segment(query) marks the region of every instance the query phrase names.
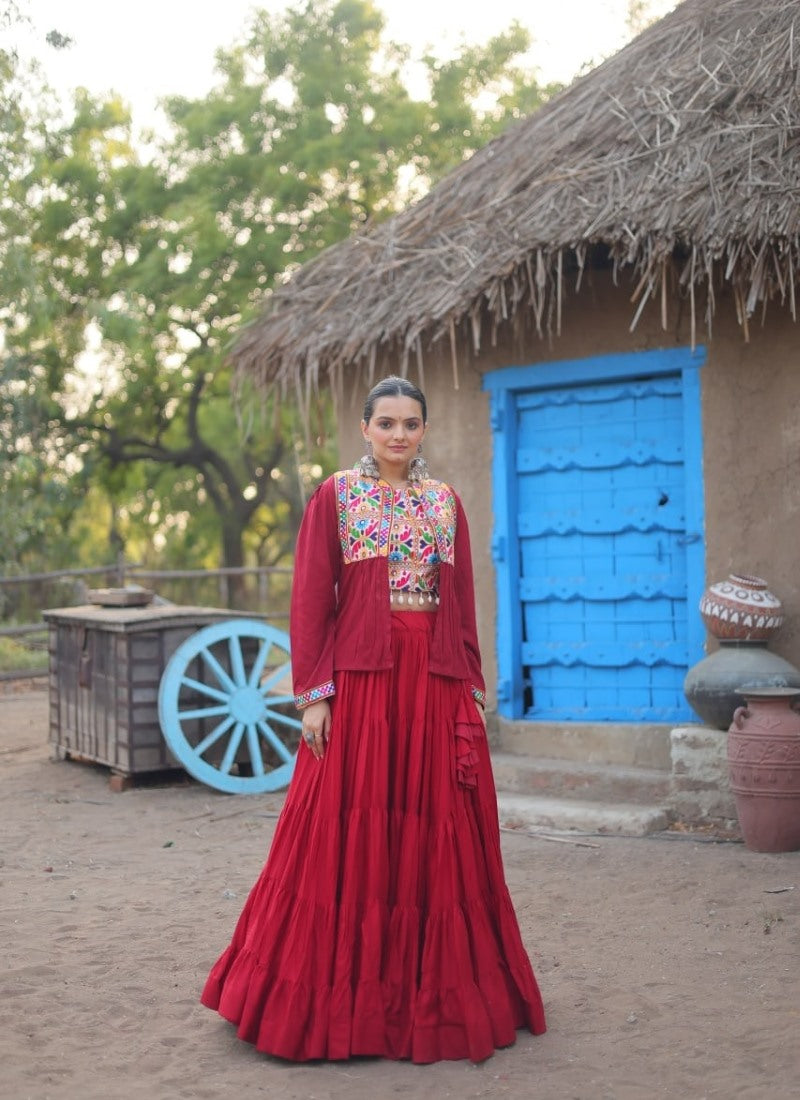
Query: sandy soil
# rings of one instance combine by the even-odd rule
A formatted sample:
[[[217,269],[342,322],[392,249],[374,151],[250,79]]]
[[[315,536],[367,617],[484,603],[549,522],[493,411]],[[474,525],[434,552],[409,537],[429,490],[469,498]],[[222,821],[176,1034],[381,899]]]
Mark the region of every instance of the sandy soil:
[[[504,847],[508,880],[549,1014],[549,1033],[535,1039],[528,1034],[481,1065],[447,1063],[424,1067],[365,1059],[339,1064],[291,1065],[261,1056],[236,1039],[231,1027],[197,1003],[206,970],[225,946],[242,903],[263,862],[281,803],[279,796],[233,798],[190,783],[111,793],[105,768],[49,759],[45,690],[35,690],[4,689],[0,697],[0,758],[2,953],[0,960],[0,1097],[15,1100],[211,1100],[228,1096],[285,1100],[430,1100],[493,1097],[509,1100],[646,1100],[657,1097],[781,1100],[800,1095],[800,853],[767,856],[715,838],[684,835],[639,839],[600,837],[555,840],[506,832]]]

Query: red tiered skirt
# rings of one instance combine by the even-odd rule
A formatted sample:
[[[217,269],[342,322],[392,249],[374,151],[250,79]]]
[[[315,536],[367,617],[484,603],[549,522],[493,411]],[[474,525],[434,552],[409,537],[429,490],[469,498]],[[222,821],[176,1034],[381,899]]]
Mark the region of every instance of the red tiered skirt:
[[[303,744],[266,864],[243,909],[231,943],[210,972],[200,1000],[237,1026],[238,1036],[267,1053],[295,1061],[369,1055],[425,1063],[445,1059],[481,1060],[514,1041],[516,1029],[525,1026],[537,1035],[546,1031],[541,997],[523,944],[503,873],[495,791],[486,736],[467,684],[428,673],[427,654],[435,613],[392,613],[393,668],[387,672],[339,672],[329,742],[322,763]]]

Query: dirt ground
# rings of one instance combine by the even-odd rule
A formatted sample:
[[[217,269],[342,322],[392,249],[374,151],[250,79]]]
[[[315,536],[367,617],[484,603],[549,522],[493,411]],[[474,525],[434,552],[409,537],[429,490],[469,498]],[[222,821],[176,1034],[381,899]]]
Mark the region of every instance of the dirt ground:
[[[650,838],[503,836],[507,877],[548,1012],[549,1032],[538,1039],[521,1032],[517,1043],[481,1064],[443,1063],[425,1067],[366,1059],[337,1064],[290,1065],[258,1054],[235,1038],[232,1027],[197,1003],[206,971],[226,944],[247,892],[261,868],[281,804],[280,796],[232,797],[189,782],[113,793],[104,768],[49,759],[46,690],[35,687],[0,690],[0,767],[2,951],[0,958],[0,1098],[11,1100],[211,1100],[226,1097],[281,1100],[479,1100],[649,1100],[653,1098],[772,1100],[800,1097],[800,852],[766,856],[714,837],[666,834]]]

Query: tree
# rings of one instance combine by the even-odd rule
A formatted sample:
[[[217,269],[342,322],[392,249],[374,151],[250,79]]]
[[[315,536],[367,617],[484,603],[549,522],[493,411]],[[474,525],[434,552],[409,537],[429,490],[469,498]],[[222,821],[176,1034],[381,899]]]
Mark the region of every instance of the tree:
[[[430,95],[415,100],[405,84],[410,51],[383,41],[383,17],[368,0],[311,1],[278,17],[258,12],[242,42],[218,54],[219,84],[202,99],[173,98],[166,104],[172,130],[149,163],[138,157],[130,138],[130,119],[117,99],[100,105],[82,95],[70,124],[46,135],[27,181],[39,180],[36,200],[25,213],[36,287],[51,320],[45,331],[30,323],[18,334],[16,354],[53,366],[50,387],[65,413],[63,427],[113,501],[114,531],[125,540],[148,527],[155,536],[207,557],[209,532],[216,526],[224,565],[241,565],[246,554],[270,564],[289,552],[309,477],[327,463],[328,424],[322,422],[310,455],[298,447],[298,418],[291,405],[232,398],[226,351],[232,336],[273,287],[298,265],[374,218],[386,217],[494,134],[523,103],[528,110],[542,93],[531,78],[526,82],[513,61],[529,44],[519,26],[446,62],[427,54],[421,61]],[[82,405],[65,384],[87,332],[94,338],[99,354],[83,381],[93,398]],[[491,94],[490,108],[475,106],[483,93]],[[31,318],[31,299],[19,309]]]
[[[78,488],[73,484],[63,444],[62,411],[54,395],[61,372],[49,348],[51,326],[56,325],[50,301],[42,286],[35,242],[31,236],[28,211],[41,197],[41,189],[34,181],[35,149],[46,145],[55,107],[35,66],[24,64],[14,48],[0,47],[0,495],[0,567],[4,571],[45,568],[44,545],[50,563],[60,564],[69,559],[68,521],[78,499]],[[84,334],[69,321],[61,332],[63,339],[58,365],[80,352]],[[0,8],[0,27],[7,30],[22,19],[15,3]]]

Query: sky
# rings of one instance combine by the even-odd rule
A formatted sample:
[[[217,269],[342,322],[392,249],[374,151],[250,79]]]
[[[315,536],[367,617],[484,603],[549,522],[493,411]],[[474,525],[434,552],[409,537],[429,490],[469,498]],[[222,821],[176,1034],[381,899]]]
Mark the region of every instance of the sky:
[[[101,0],[17,0],[18,6],[30,19],[34,28],[18,42],[25,53],[39,58],[51,84],[63,94],[80,85],[95,93],[118,91],[131,107],[136,126],[158,126],[157,99],[172,94],[203,96],[214,84],[214,50],[231,45],[242,37],[252,10],[281,11],[287,4],[274,0],[226,0],[218,5],[196,0],[139,0],[127,5]],[[415,47],[432,46],[441,57],[461,41],[478,42],[506,28],[514,18],[528,28],[535,40],[531,57],[542,81],[568,81],[589,62],[596,63],[623,46],[628,39],[627,0],[456,0],[374,0],[386,15],[388,37]],[[41,45],[45,33],[54,28],[75,40],[72,48],[58,52]],[[675,0],[646,0],[649,13],[658,17],[675,6]]]

